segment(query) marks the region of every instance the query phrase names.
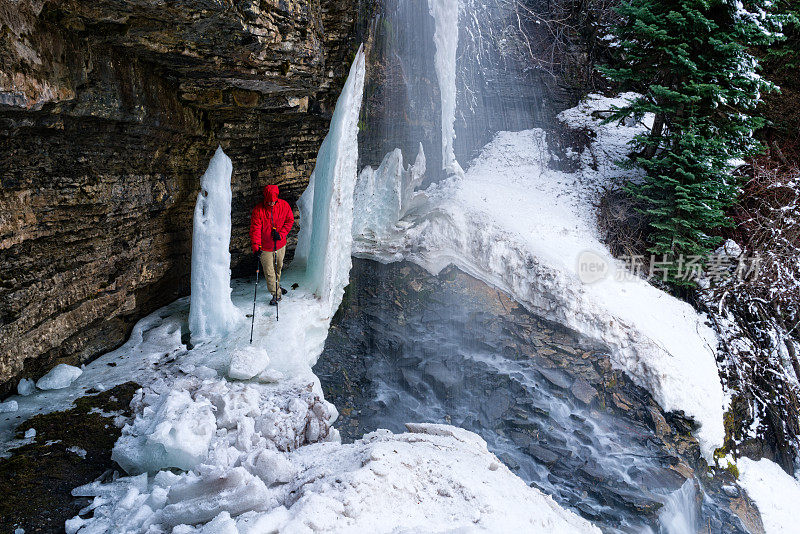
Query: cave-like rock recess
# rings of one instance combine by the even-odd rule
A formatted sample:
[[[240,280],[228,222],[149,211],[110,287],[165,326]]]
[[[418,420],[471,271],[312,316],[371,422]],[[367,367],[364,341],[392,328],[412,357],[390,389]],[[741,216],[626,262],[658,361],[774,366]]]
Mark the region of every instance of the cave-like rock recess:
[[[37,377],[56,362],[79,363],[121,344],[138,318],[188,291],[192,212],[201,176],[217,144],[234,160],[232,250],[234,275],[250,267],[247,234],[250,210],[265,183],[277,183],[292,206],[305,187],[338,94],[358,42],[358,3],[347,0],[1,0],[0,5],[0,384],[0,395],[10,390],[19,375]]]

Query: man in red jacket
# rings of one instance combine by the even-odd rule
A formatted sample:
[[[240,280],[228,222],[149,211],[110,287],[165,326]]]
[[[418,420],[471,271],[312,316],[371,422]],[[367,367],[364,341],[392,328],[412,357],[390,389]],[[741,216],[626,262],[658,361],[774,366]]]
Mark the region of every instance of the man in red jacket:
[[[252,211],[250,229],[249,233],[253,252],[259,257],[267,278],[268,287],[273,296],[270,305],[275,305],[287,291],[279,286],[286,246],[286,239],[293,225],[294,219],[292,211],[288,203],[284,200],[278,198],[279,190],[278,185],[267,185],[264,189],[264,201],[255,206]]]

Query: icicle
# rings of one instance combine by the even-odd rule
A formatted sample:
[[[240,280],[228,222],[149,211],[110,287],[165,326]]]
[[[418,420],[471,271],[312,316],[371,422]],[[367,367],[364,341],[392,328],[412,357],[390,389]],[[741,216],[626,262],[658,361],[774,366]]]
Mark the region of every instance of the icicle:
[[[456,55],[458,43],[458,29],[459,9],[458,0],[428,0],[429,10],[435,21],[434,39],[436,47],[435,58],[435,67],[440,87],[442,132],[441,136],[442,146],[442,168],[449,174],[463,175],[463,171],[454,155],[454,145],[455,134],[454,129],[456,94]]]
[[[365,58],[362,44],[353,62],[346,82],[336,105],[329,131],[318,153],[316,165],[308,186],[298,202],[301,212],[301,227],[294,261],[305,265],[306,285],[328,306],[331,316],[337,308],[349,279],[351,263],[353,207],[353,194],[357,176],[358,145],[357,141],[358,121],[363,95],[365,68]]]

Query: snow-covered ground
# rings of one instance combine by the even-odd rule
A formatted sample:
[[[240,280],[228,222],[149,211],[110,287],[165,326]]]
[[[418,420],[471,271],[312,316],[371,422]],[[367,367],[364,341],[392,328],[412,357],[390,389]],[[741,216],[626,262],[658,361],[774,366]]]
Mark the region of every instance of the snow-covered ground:
[[[596,134],[590,147],[573,157],[581,164],[579,172],[567,173],[548,169],[549,154],[542,129],[499,133],[470,165],[463,177],[455,176],[424,191],[429,201],[413,209],[389,233],[365,230],[355,239],[354,254],[383,261],[412,260],[435,274],[451,263],[470,274],[513,295],[529,309],[609,345],[614,366],[626,371],[636,383],[648,389],[665,410],[682,410],[700,425],[695,434],[708,461],[724,439],[723,412],[725,401],[715,361],[716,337],[694,309],[637,277],[623,276],[627,271],[600,241],[595,205],[602,187],[624,173],[614,164],[628,152],[627,142],[643,128],[637,125],[602,125],[592,112],[608,109],[619,100],[592,95],[577,107],[561,113],[560,119],[575,128],[587,128]],[[356,205],[356,227],[362,227],[358,220],[361,207]]]
[[[379,430],[350,445],[324,441],[284,452],[255,447],[250,451],[213,464],[208,463],[180,476],[164,470],[153,476],[124,477],[113,484],[92,484],[76,489],[76,495],[95,496],[95,517],[89,522],[76,518],[67,523],[67,533],[80,532],[266,533],[271,532],[398,532],[411,533],[452,532],[499,532],[600,533],[598,529],[574,514],[561,509],[549,496],[529,487],[487,451],[485,442],[475,434],[445,425],[409,425],[409,432],[398,435]]]
[[[737,463],[740,473],[739,482],[758,507],[766,534],[781,534],[800,531],[795,515],[800,501],[800,482],[785,472],[775,463],[767,459],[755,461],[742,457]]]

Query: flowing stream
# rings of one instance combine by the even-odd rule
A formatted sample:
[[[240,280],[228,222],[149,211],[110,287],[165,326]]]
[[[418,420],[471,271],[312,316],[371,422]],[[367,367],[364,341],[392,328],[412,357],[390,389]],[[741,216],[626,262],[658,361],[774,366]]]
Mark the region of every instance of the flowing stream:
[[[402,433],[405,422],[445,422],[476,432],[486,440],[490,449],[523,479],[610,532],[652,532],[678,534],[693,532],[746,532],[727,506],[724,495],[709,497],[697,487],[691,469],[675,451],[689,446],[688,439],[673,432],[648,394],[611,369],[605,352],[575,334],[528,313],[511,299],[453,268],[435,277],[408,263],[384,265],[366,260],[355,260],[347,293],[334,322],[323,353],[314,369],[322,382],[326,397],[338,407],[341,414],[337,426],[347,442],[379,427]]]

